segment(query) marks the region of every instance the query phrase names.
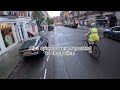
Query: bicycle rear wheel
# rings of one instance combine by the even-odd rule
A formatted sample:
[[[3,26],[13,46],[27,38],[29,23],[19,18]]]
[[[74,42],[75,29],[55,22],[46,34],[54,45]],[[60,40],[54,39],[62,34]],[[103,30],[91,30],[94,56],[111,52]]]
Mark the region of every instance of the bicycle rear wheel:
[[[100,50],[98,46],[96,45],[94,45],[92,49],[93,56],[96,58],[99,58],[100,56]]]
[[[88,47],[89,46],[89,42],[86,40],[83,41],[83,46]]]

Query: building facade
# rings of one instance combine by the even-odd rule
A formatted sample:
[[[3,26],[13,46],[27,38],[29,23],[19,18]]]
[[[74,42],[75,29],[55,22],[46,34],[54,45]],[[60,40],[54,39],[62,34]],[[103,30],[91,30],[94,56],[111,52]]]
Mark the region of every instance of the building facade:
[[[22,38],[22,41],[27,38],[29,38],[28,35],[27,31],[28,32],[29,32],[33,34],[34,36],[37,32],[38,34],[38,28],[36,23],[35,20],[32,20],[32,11],[16,11],[17,13],[18,18],[16,18],[16,22],[18,23],[15,23],[15,26],[20,28],[22,35],[21,40]]]
[[[115,15],[117,19],[117,25],[120,26],[120,11],[116,11],[115,14]]]
[[[4,53],[18,43],[23,41],[27,38],[29,38],[27,32],[29,32],[33,34],[37,33],[38,31],[37,27],[36,22],[31,19],[31,16],[32,12],[28,11],[1,11],[0,14],[0,42],[1,40],[0,45],[0,55]]]
[[[44,31],[48,31],[48,25],[46,21],[49,16],[47,12],[48,11],[42,11],[44,15],[44,20],[42,24],[40,25],[42,26]]]
[[[90,26],[91,21],[92,22],[96,22],[97,26],[100,27],[104,27],[105,28],[115,26],[117,21],[116,20],[115,12],[113,11],[79,11],[79,15],[80,25],[83,25]]]
[[[54,22],[55,25],[61,25],[62,23],[61,24],[61,20],[60,16],[57,16],[52,18]]]

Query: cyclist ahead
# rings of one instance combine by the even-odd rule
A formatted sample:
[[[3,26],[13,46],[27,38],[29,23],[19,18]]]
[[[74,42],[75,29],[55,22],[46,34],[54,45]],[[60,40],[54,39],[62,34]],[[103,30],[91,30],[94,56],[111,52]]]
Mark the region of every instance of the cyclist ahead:
[[[95,41],[96,42],[99,41],[99,37],[97,27],[96,29],[96,24],[95,23],[91,23],[91,27],[88,33],[84,35],[87,36],[88,36],[89,45],[93,45]]]

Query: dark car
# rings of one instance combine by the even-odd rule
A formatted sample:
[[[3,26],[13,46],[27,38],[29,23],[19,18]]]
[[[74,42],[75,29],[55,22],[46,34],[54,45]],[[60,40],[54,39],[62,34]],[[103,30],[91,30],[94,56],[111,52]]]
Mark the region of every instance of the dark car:
[[[66,23],[64,26],[65,27],[67,27]]]
[[[71,24],[70,27],[73,28],[77,28],[77,25],[75,24]]]
[[[36,37],[30,38],[26,40],[25,41],[19,50],[19,55],[22,57],[30,56],[37,55],[41,53],[42,53],[44,52],[40,50],[40,47],[44,46],[48,46],[48,39],[44,37],[40,36],[38,36]],[[36,49],[30,49],[31,46],[35,48],[38,48]]]
[[[68,27],[70,27],[70,24],[68,24]]]
[[[108,38],[112,38],[115,39],[120,40],[120,26],[114,26],[114,27],[107,29],[103,32],[104,37]]]
[[[55,28],[51,25],[48,26],[48,31],[51,31]]]

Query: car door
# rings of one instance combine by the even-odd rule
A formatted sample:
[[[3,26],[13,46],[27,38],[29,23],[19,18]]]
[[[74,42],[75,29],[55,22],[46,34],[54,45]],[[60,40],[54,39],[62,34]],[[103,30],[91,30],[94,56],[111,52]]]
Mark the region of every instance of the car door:
[[[115,39],[119,39],[120,41],[120,27],[115,27],[113,31],[113,36]]]
[[[109,37],[115,38],[115,34],[114,30],[115,32],[115,27],[113,27],[109,29],[110,31],[108,33]]]
[[[110,28],[106,30],[107,33],[109,37],[112,37],[113,35],[113,28]]]

